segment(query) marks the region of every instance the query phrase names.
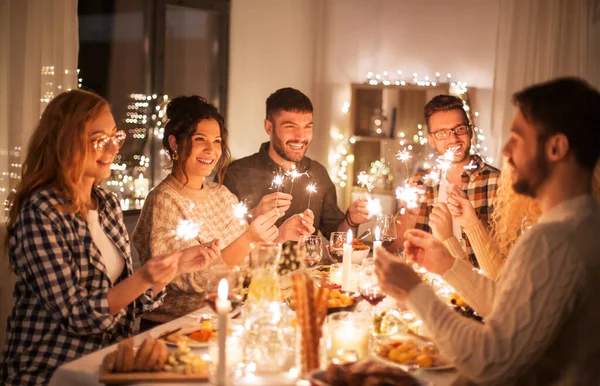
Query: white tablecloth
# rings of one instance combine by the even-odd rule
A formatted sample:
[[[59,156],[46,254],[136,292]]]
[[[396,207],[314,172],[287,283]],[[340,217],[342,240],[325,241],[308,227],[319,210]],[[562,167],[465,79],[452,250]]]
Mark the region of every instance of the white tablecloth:
[[[103,385],[98,382],[100,366],[104,357],[109,353],[116,349],[114,345],[85,356],[77,360],[68,363],[58,368],[51,379],[49,385],[52,386],[72,386],[95,385]],[[155,337],[164,331],[171,330],[186,324],[192,322],[204,313],[212,313],[211,309],[207,307],[140,334],[135,337],[135,346],[140,345],[146,337],[150,334]],[[415,375],[434,386],[450,386],[456,379],[458,374],[454,371],[446,371],[442,372],[419,372]],[[175,383],[171,384],[163,383],[149,383],[142,386],[179,386],[183,383]],[[193,383],[196,385],[207,385],[210,383]],[[274,385],[278,383],[270,383]]]

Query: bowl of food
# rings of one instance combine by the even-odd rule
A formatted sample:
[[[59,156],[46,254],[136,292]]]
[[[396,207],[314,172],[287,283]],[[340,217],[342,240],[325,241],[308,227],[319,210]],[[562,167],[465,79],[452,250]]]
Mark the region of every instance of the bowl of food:
[[[364,244],[360,239],[356,238],[354,238],[352,242],[353,249],[352,258],[352,263],[357,264],[361,264],[362,260],[367,257],[370,251],[370,247]]]

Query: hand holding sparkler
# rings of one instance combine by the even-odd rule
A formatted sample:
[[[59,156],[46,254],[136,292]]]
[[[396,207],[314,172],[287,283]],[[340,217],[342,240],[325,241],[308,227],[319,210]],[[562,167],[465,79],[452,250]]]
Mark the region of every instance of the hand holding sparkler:
[[[275,208],[268,212],[255,218],[246,232],[247,232],[251,242],[262,242],[260,241],[268,242],[276,240],[279,234],[279,232],[275,224],[276,222],[281,216],[277,209]]]
[[[354,224],[360,225],[369,221],[371,215],[368,208],[368,199],[365,197],[359,197],[349,206],[348,211],[349,220]]]
[[[259,216],[265,214],[273,209],[278,209],[281,215],[285,214],[285,212],[291,207],[292,196],[288,194],[280,192],[276,192],[263,196],[258,204],[253,208],[249,211],[250,215],[254,219]]]
[[[462,189],[453,184],[448,184],[448,198],[447,207],[454,221],[464,228],[471,228],[477,225],[480,220],[479,219],[472,204]]]
[[[309,208],[300,214],[296,214],[287,219],[279,228],[279,241],[284,242],[289,240],[296,241],[298,240],[300,236],[307,236],[312,234],[315,232],[314,223],[314,214]]]
[[[432,234],[416,229],[405,231],[404,238],[404,250],[405,256],[408,260],[417,264],[424,268],[428,271],[442,276],[447,270],[451,268],[454,263],[455,259],[446,248],[441,241],[435,238]]]
[[[433,235],[439,240],[443,242],[454,235],[453,230],[453,225],[452,216],[446,204],[441,202],[439,202],[434,204],[433,210],[431,212],[429,216],[429,226],[431,227]]]

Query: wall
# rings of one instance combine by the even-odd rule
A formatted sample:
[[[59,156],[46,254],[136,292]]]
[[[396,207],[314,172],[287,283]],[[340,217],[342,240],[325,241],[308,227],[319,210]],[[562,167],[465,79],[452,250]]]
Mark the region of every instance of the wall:
[[[476,97],[481,117],[480,125],[485,128],[489,123],[495,56],[497,0],[455,0],[451,2],[439,0],[410,1],[406,0],[252,0],[232,0],[228,127],[231,132],[233,157],[238,158],[253,153],[266,138],[262,126],[265,98],[277,88],[289,85],[301,89],[312,99],[315,106],[315,137],[308,154],[326,165],[330,142],[329,130],[331,126],[345,132],[348,118],[340,111],[343,103],[350,100],[350,83],[363,81],[368,71],[380,72],[401,70],[405,73],[434,76],[435,72],[450,73],[476,87],[483,89]]]

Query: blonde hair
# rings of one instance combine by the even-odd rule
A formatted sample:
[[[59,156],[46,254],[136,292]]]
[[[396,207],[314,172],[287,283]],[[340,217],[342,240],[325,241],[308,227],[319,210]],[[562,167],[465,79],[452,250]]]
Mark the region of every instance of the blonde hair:
[[[39,190],[49,188],[56,188],[69,204],[59,206],[60,211],[71,213],[81,213],[85,218],[87,211],[85,199],[78,194],[77,187],[81,181],[89,148],[89,143],[87,127],[90,122],[99,116],[102,110],[108,106],[108,102],[100,96],[90,92],[79,90],[72,90],[60,94],[51,101],[45,109],[29,141],[26,158],[23,163],[21,180],[16,189],[8,198],[7,241],[10,236],[19,213],[26,200],[34,193]]]
[[[515,193],[512,184],[512,180],[513,168],[505,162],[506,167],[502,171],[492,213],[490,217],[490,223],[492,236],[497,244],[502,257],[506,258],[520,235],[524,219],[526,219],[531,224],[536,224],[541,214],[540,208],[533,198]],[[595,167],[592,180],[593,193],[596,197],[600,197],[600,161]]]

